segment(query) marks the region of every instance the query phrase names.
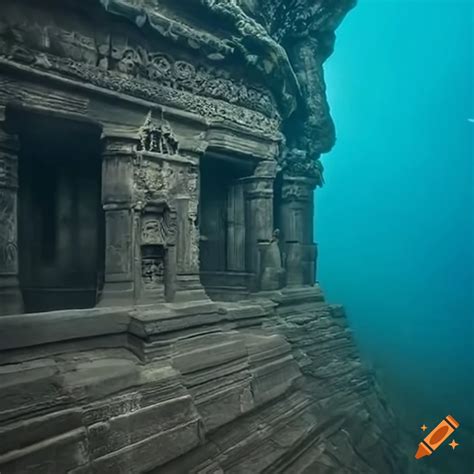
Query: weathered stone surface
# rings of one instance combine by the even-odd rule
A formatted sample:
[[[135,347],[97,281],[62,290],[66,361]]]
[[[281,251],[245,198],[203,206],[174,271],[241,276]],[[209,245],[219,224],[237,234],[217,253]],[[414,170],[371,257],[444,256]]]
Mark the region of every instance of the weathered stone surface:
[[[13,474],[23,473],[28,474],[38,473],[45,474],[61,474],[72,470],[87,463],[87,443],[84,429],[80,428],[60,435],[55,437],[48,438],[41,442],[30,445],[26,448],[10,452],[0,457],[0,464],[2,467],[2,472]]]
[[[405,442],[371,372],[361,362],[341,307],[328,305],[314,279],[317,253],[313,232],[313,189],[324,182],[319,156],[334,144],[334,128],[326,100],[323,65],[334,45],[334,30],[355,1],[351,0],[196,0],[187,2],[172,0],[51,0],[44,4],[30,0],[2,0],[0,8],[0,385],[0,472],[13,474],[250,473],[340,473],[395,474],[423,470],[408,465],[402,450]]]
[[[216,319],[198,334],[189,331],[187,323],[173,330],[155,331],[154,335],[169,337],[158,358],[144,364],[128,350],[106,349],[82,352],[67,352],[49,359],[42,359],[3,368],[1,405],[2,415],[0,467],[4,472],[32,472],[33,465],[47,472],[191,472],[353,472],[376,473],[403,472],[406,461],[398,447],[401,442],[392,413],[387,408],[373,376],[360,361],[341,307],[325,304],[317,287],[266,294],[244,304],[215,305]],[[242,316],[258,321],[249,325],[228,327],[228,315],[239,310]],[[52,453],[61,446],[67,458]]]
[[[95,309],[90,310],[60,311],[49,313],[18,315],[2,318],[2,330],[0,334],[0,350],[40,345],[58,341],[94,337],[104,334],[117,334],[126,332],[130,319],[130,311],[126,307],[118,311]]]

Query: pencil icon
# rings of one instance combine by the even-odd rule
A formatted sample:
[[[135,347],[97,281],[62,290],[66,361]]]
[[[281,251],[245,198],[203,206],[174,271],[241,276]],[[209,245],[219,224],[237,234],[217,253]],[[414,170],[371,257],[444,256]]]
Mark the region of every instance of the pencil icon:
[[[450,415],[449,415],[439,423],[437,427],[432,430],[419,445],[418,449],[415,455],[416,460],[426,456],[430,456],[455,430],[459,427],[459,423]]]

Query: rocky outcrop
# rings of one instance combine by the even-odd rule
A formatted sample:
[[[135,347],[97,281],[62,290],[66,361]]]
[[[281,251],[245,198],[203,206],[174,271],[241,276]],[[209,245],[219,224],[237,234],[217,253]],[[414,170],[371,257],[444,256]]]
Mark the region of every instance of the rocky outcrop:
[[[319,289],[283,290],[243,303],[165,305],[139,311],[132,309],[115,314],[102,310],[74,311],[1,318],[0,322],[2,351],[0,413],[0,468],[2,473],[172,473],[184,472],[207,473],[308,473],[393,473],[406,472],[406,461],[400,453],[400,441],[392,413],[388,409],[372,374],[361,363],[341,307],[325,304]],[[68,322],[53,334],[48,329],[56,317]],[[99,325],[87,325],[92,316]]]

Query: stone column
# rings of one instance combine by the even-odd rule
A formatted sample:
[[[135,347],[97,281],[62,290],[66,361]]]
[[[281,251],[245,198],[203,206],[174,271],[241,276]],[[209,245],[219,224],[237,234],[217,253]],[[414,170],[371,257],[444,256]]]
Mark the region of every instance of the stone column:
[[[135,301],[135,282],[138,265],[135,261],[135,240],[136,226],[132,204],[133,192],[133,163],[136,141],[133,137],[122,134],[108,135],[104,138],[103,162],[102,173],[102,202],[105,215],[105,268],[104,287],[100,306],[110,306],[133,305]]]
[[[19,285],[18,238],[17,221],[18,162],[18,152],[19,148],[16,136],[8,134],[3,127],[3,123],[0,123],[0,315],[17,314],[23,312],[23,300]]]
[[[177,196],[174,201],[174,205],[176,212],[176,221],[177,225],[176,234],[176,259],[177,263],[176,286],[175,301],[190,301],[194,300],[207,299],[206,295],[200,281],[199,268],[199,232],[197,220],[198,206],[197,198],[193,191],[189,196]]]
[[[270,242],[272,238],[274,222],[273,217],[273,207],[274,183],[276,172],[277,163],[274,161],[262,161],[257,166],[252,176],[240,180],[244,184],[245,202],[245,225],[246,247],[246,265],[247,271],[255,275],[255,283],[251,290],[258,290],[258,280],[261,272],[260,263],[260,244]]]
[[[227,200],[227,266],[226,270],[236,272],[245,272],[245,208],[244,191],[242,183],[238,182],[230,185]]]
[[[313,193],[317,183],[315,179],[301,177],[283,176],[280,216],[282,238],[285,256],[287,285],[291,286],[314,285],[316,247],[313,241]]]

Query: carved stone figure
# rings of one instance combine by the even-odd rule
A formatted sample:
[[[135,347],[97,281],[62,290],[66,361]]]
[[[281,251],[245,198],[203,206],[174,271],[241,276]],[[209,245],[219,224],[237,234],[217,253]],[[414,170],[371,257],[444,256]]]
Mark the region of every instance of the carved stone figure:
[[[280,235],[280,229],[274,229],[271,241],[261,249],[261,262],[262,272],[260,285],[262,290],[275,290],[283,287],[285,282],[285,270],[283,266],[282,254],[281,252],[279,239]]]
[[[140,139],[138,150],[141,151],[145,151],[154,152],[166,155],[175,155],[178,151],[178,142],[168,122],[164,121],[159,125],[156,125],[153,121],[151,112],[149,112],[144,123],[139,131]]]
[[[0,268],[4,271],[16,272],[17,264],[17,240],[15,220],[15,213],[14,198],[12,193],[0,190]]]
[[[142,261],[142,273],[143,281],[144,285],[147,290],[151,290],[159,288],[163,283],[164,263],[162,259],[158,258],[143,258]]]

